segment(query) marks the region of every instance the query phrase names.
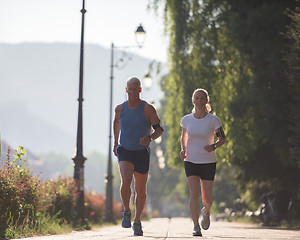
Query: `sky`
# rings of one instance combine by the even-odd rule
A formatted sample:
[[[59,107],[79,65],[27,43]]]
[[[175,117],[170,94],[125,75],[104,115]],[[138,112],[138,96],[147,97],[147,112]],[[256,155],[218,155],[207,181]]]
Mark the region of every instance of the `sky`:
[[[164,34],[164,30],[162,12],[156,13],[152,10],[147,10],[148,0],[85,0],[85,8],[87,11],[85,14],[85,43],[91,43],[110,48],[112,41],[116,47],[134,46],[129,50],[141,56],[164,62],[167,62],[167,55],[168,39]],[[47,43],[63,42],[70,43],[80,43],[81,25],[81,18],[82,0],[1,0],[0,29],[0,43],[46,42]],[[134,32],[141,22],[146,32],[146,41],[142,49],[135,48],[136,44],[135,36]]]

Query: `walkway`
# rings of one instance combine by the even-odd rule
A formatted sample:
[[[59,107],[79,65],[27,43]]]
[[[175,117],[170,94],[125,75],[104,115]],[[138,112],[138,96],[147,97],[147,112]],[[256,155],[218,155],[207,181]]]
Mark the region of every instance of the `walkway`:
[[[174,218],[170,219],[164,218],[154,218],[149,221],[143,222],[144,237],[139,237],[133,236],[132,229],[124,229],[119,226],[106,226],[88,231],[74,232],[69,234],[27,238],[22,239],[25,240],[83,240],[87,239],[92,240],[123,240],[128,239],[165,240],[178,239],[182,240],[189,239],[218,239],[222,240],[227,239],[241,240],[245,239],[249,240],[256,239],[284,240],[295,239],[300,239],[300,231],[271,228],[262,227],[258,225],[229,222],[213,221],[209,230],[206,231],[202,230],[203,237],[201,238],[192,236],[192,223],[190,219],[186,218]]]

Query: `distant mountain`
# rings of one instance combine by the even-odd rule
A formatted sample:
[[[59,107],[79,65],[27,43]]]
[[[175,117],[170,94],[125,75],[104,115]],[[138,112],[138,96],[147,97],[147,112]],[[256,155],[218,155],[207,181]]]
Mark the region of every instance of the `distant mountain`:
[[[37,154],[51,152],[62,153],[69,157],[73,155],[76,143],[77,115],[78,111],[79,61],[80,45],[73,44],[56,43],[52,44],[40,43],[26,43],[22,44],[0,44],[0,130],[2,138],[14,146],[21,145]],[[84,154],[94,151],[100,152],[106,155],[108,150],[109,120],[110,69],[110,50],[97,45],[86,44],[84,58],[84,73],[83,132]],[[125,84],[128,77],[134,75],[142,79],[151,61],[133,54],[127,65],[121,69],[115,67],[114,80],[113,106],[125,100]],[[157,104],[162,95],[162,93],[154,75],[152,89],[142,91],[142,98],[149,101],[154,99]],[[116,51],[115,60],[122,58],[122,51]]]
[[[66,153],[65,149],[75,149],[76,139],[62,128],[56,126],[52,123],[43,119],[39,116],[29,111],[29,110],[25,103],[9,102],[5,104],[0,103],[0,108],[1,118],[0,122],[1,130],[2,137],[8,141],[9,143],[13,143],[14,148],[20,145],[25,147],[26,150],[36,150],[38,146],[38,152],[49,152]]]

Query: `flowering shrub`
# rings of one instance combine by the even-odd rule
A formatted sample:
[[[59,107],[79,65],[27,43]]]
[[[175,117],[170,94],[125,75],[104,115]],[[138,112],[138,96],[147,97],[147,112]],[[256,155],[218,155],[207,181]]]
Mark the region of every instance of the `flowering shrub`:
[[[73,179],[60,177],[53,181],[49,181],[45,182],[38,179],[38,176],[33,176],[32,171],[23,166],[24,161],[21,157],[27,153],[22,147],[18,147],[13,160],[9,160],[10,149],[8,149],[8,155],[7,159],[3,164],[0,169],[0,236],[4,236],[8,228],[12,228],[14,229],[19,226],[29,225],[33,228],[39,228],[39,224],[42,222],[40,218],[44,216],[53,216],[60,222],[66,221],[71,222],[71,209],[74,204],[74,197],[76,197],[76,186]]]
[[[100,223],[104,220],[106,199],[105,195],[92,191],[93,192],[88,192],[85,196],[85,204],[86,216],[90,223]],[[115,219],[117,219],[121,217],[122,210],[122,206],[121,203],[115,201],[114,203],[113,201],[113,208]]]
[[[48,214],[67,221],[70,222],[72,218],[71,211],[72,207],[74,207],[76,198],[76,185],[74,179],[70,177],[61,177],[61,176],[56,179],[57,180],[45,182],[41,184],[39,190],[41,200],[39,205],[40,211],[44,211]]]
[[[36,208],[39,200],[37,192],[40,183],[36,177],[32,176],[32,173],[27,169],[22,167],[19,162],[18,166],[13,164],[16,162],[22,160],[20,156],[27,153],[25,151],[21,146],[16,151],[15,159],[11,162],[8,158],[1,169],[0,167],[0,213],[1,211],[0,220],[0,226],[5,226],[12,222],[20,224],[28,217],[33,221],[35,221],[36,212]]]
[[[119,202],[114,201],[113,203],[113,207],[114,215],[116,219],[120,219],[121,217],[122,212],[123,208],[121,203]]]
[[[53,221],[56,221],[58,228],[63,223],[70,223],[72,219],[72,209],[75,205],[77,197],[77,187],[73,178],[69,177],[59,177],[52,181],[41,181],[38,176],[33,176],[32,171],[22,165],[24,161],[22,158],[26,153],[23,147],[18,147],[13,160],[9,160],[10,152],[9,148],[7,160],[0,167],[0,237],[14,238],[19,237],[32,235],[35,231],[39,233],[50,233],[46,224],[53,224]],[[105,196],[94,192],[88,192],[85,196],[85,211],[86,217],[90,222],[98,224],[102,222],[105,209]],[[120,203],[114,201],[113,205],[115,217],[118,218],[121,216],[122,207]]]
[[[105,210],[105,196],[99,194],[94,191],[90,192],[85,195],[85,204],[86,216],[90,223],[99,223],[103,222],[103,217]]]

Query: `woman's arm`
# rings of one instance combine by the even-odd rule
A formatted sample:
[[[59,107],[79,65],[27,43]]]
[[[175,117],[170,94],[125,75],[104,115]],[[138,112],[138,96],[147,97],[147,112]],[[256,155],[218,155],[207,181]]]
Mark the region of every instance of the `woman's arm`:
[[[226,138],[223,130],[221,126],[220,128],[218,128],[215,132],[218,139],[216,142],[211,145],[207,145],[203,148],[207,151],[210,152],[214,151],[218,148],[225,144],[225,138]]]
[[[222,128],[221,126],[220,128],[219,128],[215,131],[216,133],[216,135],[218,139],[216,143],[214,143],[214,147],[215,145],[214,149],[218,148],[219,147],[220,147],[225,144],[225,141],[226,137]]]
[[[186,148],[188,136],[187,131],[184,127],[182,127],[181,142],[181,148],[180,157],[183,161],[186,157]]]

